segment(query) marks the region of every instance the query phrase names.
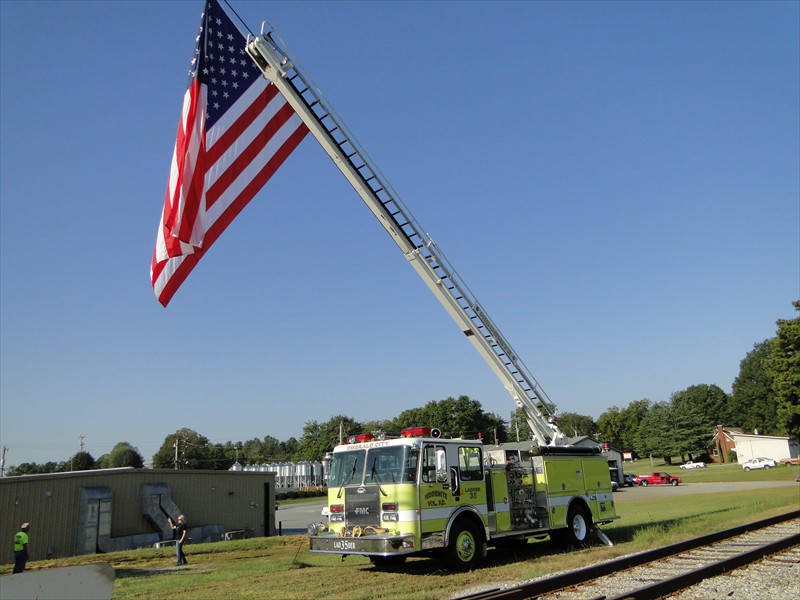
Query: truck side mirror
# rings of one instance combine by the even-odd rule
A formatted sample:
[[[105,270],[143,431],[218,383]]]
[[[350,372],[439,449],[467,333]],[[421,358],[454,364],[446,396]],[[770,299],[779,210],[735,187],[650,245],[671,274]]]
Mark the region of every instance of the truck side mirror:
[[[437,482],[441,482],[443,483],[447,481],[447,465],[446,456],[445,452],[443,448],[437,448],[436,453],[436,472]]]

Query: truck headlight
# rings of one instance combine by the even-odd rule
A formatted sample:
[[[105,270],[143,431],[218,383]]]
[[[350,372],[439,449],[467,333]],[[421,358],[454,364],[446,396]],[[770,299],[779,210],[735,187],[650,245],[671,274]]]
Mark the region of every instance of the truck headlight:
[[[323,533],[327,530],[327,526],[322,523],[315,523],[313,522],[308,524],[307,529],[308,535],[312,535],[311,536]]]

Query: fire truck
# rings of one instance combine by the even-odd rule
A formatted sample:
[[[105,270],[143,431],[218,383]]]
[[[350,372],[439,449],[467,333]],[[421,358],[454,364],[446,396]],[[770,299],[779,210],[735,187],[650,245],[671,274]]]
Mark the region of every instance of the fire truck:
[[[266,78],[274,83],[407,259],[525,413],[534,439],[528,442],[486,446],[481,440],[445,439],[436,428],[409,428],[393,439],[372,433],[357,435],[333,449],[328,488],[327,522],[309,524],[311,552],[367,556],[377,565],[401,564],[408,556],[433,553],[442,557],[451,569],[470,570],[486,554],[488,546],[521,543],[547,536],[559,546],[583,545],[593,531],[607,544],[612,543],[596,527],[617,519],[607,460],[596,451],[568,446],[557,425],[557,409],[431,237],[424,230],[401,199],[269,24],[263,23],[260,36],[249,35],[245,49]]]

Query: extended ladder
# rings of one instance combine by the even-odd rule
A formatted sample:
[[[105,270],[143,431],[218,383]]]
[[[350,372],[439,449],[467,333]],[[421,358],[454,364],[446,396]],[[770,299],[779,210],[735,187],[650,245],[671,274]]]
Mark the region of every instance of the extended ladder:
[[[537,442],[542,445],[563,444],[565,439],[555,423],[556,409],[538,383],[482,308],[472,293],[430,236],[422,228],[366,152],[347,128],[283,43],[276,42],[274,31],[265,31],[269,24],[264,22],[260,36],[248,36],[246,50],[267,79],[274,83],[323,148],[399,247],[407,259],[489,365],[512,396],[516,404],[524,410]]]

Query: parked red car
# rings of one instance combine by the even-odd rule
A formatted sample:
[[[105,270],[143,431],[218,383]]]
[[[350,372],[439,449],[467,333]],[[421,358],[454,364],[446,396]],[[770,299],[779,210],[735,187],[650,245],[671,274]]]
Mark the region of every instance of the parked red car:
[[[660,484],[666,484],[676,486],[681,484],[682,482],[681,478],[672,476],[664,472],[654,472],[649,475],[643,475],[637,476],[634,482],[638,485],[645,487],[649,485]]]

